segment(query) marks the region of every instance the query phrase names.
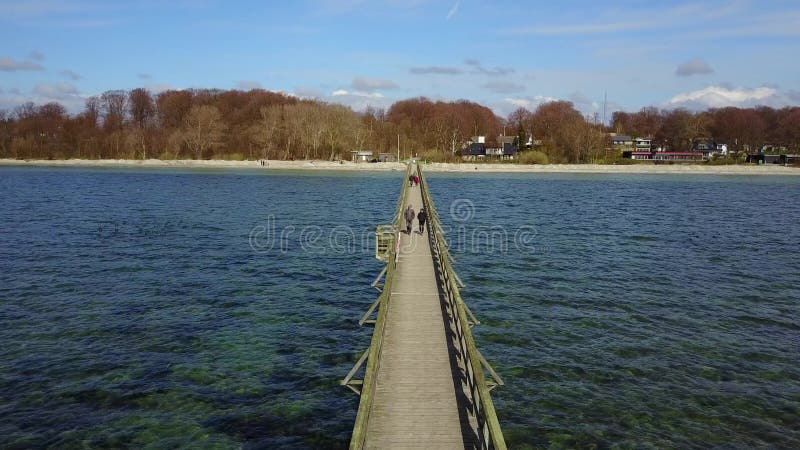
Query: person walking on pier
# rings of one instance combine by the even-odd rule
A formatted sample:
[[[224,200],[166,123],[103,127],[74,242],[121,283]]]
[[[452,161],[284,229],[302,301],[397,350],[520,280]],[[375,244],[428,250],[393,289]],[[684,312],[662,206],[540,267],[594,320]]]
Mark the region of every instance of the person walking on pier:
[[[415,175],[414,176],[414,182],[415,186],[418,186],[419,184],[419,176]]]
[[[409,186],[412,187],[413,187],[414,183],[414,175],[409,175],[408,179],[409,181]]]
[[[421,207],[421,208],[418,214],[417,213],[417,218],[419,222],[419,234],[423,234],[425,225],[427,219],[427,215],[426,211],[424,207]]]
[[[413,226],[413,221],[415,217],[415,213],[411,205],[409,205],[405,211],[404,216],[404,217],[406,221],[406,227],[407,234],[411,234]]]

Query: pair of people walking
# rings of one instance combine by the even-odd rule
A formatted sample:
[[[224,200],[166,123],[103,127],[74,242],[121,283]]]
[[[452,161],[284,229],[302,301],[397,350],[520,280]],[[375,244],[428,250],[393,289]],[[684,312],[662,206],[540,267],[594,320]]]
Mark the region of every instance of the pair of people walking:
[[[427,215],[426,211],[423,206],[417,215],[410,204],[406,209],[404,215],[406,222],[406,233],[410,235],[413,227],[413,222],[416,217],[419,223],[419,229],[418,233],[423,235],[424,231],[424,227],[427,220]]]
[[[412,187],[419,184],[419,176],[415,175],[409,175],[408,179],[409,181],[409,186],[413,186]]]

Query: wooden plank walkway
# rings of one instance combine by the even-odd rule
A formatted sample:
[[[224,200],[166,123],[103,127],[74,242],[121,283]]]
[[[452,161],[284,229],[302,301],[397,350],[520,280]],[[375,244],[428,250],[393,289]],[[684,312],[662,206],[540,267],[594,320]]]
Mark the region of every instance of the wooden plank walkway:
[[[401,234],[401,249],[392,285],[386,321],[380,366],[377,372],[375,395],[367,427],[366,448],[383,449],[411,448],[450,449],[472,447],[472,442],[465,442],[456,392],[446,329],[427,230],[423,235],[417,234],[418,223],[415,219],[412,235]],[[411,187],[408,193],[407,204],[411,204],[416,213],[422,205],[420,187]]]

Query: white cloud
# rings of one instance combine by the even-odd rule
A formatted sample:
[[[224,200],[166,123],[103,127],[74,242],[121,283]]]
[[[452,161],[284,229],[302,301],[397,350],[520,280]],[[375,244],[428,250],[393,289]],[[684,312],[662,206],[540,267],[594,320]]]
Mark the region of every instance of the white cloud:
[[[631,20],[602,20],[579,23],[556,23],[550,15],[546,24],[511,29],[508,33],[519,35],[582,35],[623,33],[642,30],[660,30],[691,25],[700,28],[709,28],[718,23],[723,24],[726,28],[730,26],[729,21],[723,20],[741,12],[746,3],[734,1],[721,5],[711,5],[704,3],[695,3],[681,4],[667,8],[659,7],[653,8],[649,6],[639,7],[633,5],[625,10],[626,17],[637,17]],[[599,17],[622,17],[618,11],[609,10]]]
[[[316,2],[318,6],[318,13],[340,14],[350,12],[354,9],[363,7],[366,1],[367,0],[317,0]]]
[[[328,98],[320,99],[347,106],[357,111],[364,111],[367,107],[386,108],[391,105],[391,100],[376,92],[350,91],[343,89],[339,89],[332,92]]]
[[[236,88],[240,90],[245,90],[247,91],[255,89],[262,89],[261,83],[257,81],[247,80],[243,80],[236,83]]]
[[[64,70],[60,72],[61,75],[74,81],[76,81],[82,78],[83,77],[79,74],[73,71],[69,70]]]
[[[640,21],[632,21],[628,22],[597,23],[587,24],[572,24],[539,26],[514,29],[510,33],[520,35],[566,35],[589,34],[599,34],[614,33],[638,30],[648,28],[650,24]]]
[[[0,103],[15,106],[31,100],[34,104],[43,104],[51,102],[57,102],[61,104],[71,113],[77,113],[83,109],[85,98],[72,83],[61,82],[63,83],[42,83],[35,86],[29,94],[23,94],[18,90],[11,90],[4,98],[0,99]]]
[[[318,89],[309,87],[296,87],[294,90],[294,94],[298,97],[302,98],[315,99],[320,98],[324,96],[323,92]]]
[[[413,74],[432,74],[455,75],[462,74],[464,71],[461,69],[455,67],[439,66],[429,66],[425,67],[413,67],[409,69],[409,72]]]
[[[538,96],[509,97],[505,98],[502,103],[493,105],[492,108],[498,116],[505,117],[518,108],[524,108],[530,111],[535,111],[537,107],[545,103],[560,101],[564,99],[547,96],[537,95]],[[595,101],[589,98],[580,92],[575,92],[569,95],[568,101],[572,102],[575,109],[585,116],[592,117],[596,112],[598,115],[597,119],[602,121],[603,106],[601,102]],[[620,105],[612,101],[608,101],[606,107],[606,115],[609,121],[613,112],[624,110]]]
[[[676,70],[676,75],[679,76],[686,77],[694,75],[710,74],[714,71],[708,64],[708,63],[701,59],[696,58],[679,65]]]
[[[478,69],[479,73],[491,76],[501,76],[510,74],[515,72],[515,69],[506,67],[497,67],[491,68],[479,67]]]
[[[446,17],[446,20],[449,21],[458,12],[460,5],[461,1],[459,0],[453,6],[449,11]]]
[[[41,71],[45,69],[39,64],[34,62],[28,61],[17,61],[11,58],[0,58],[0,71],[7,71],[11,72],[18,71]]]
[[[26,2],[0,1],[0,15],[8,17],[23,17],[36,16],[61,13],[72,11],[79,7],[75,4],[58,0],[31,0]]]
[[[331,96],[335,97],[340,96],[349,96],[367,98],[383,98],[384,96],[380,93],[374,92],[352,91],[348,91],[344,89],[340,89],[332,92]]]
[[[754,88],[719,86],[711,86],[700,90],[678,94],[667,101],[666,105],[672,107],[684,107],[695,110],[732,106],[745,107],[751,107],[761,105],[775,107],[781,107],[798,103],[791,92],[781,92],[777,88],[764,86]]]
[[[740,20],[721,22],[722,26],[716,27],[710,26],[698,27],[692,33],[687,33],[681,37],[691,40],[704,39],[714,39],[734,37],[756,37],[763,38],[767,36],[771,37],[786,36],[800,36],[800,10],[795,9],[764,13],[760,11],[748,14]]]
[[[350,85],[358,91],[371,92],[378,90],[396,89],[399,86],[391,80],[373,79],[362,77],[355,77]]]
[[[600,110],[602,105],[598,102],[591,99],[584,94],[580,92],[573,92],[569,97],[569,101],[572,102],[576,109],[580,111],[584,114],[591,114]]]
[[[546,96],[537,95],[533,97],[527,97],[505,98],[504,101],[509,104],[515,107],[520,108],[525,108],[532,111],[541,104],[558,100],[557,98]]]
[[[508,81],[494,81],[481,85],[482,88],[488,90],[492,92],[503,94],[509,94],[521,92],[525,91],[526,87],[523,85],[514,82]]]
[[[32,92],[36,95],[51,100],[63,100],[72,98],[79,95],[77,88],[73,85],[69,83],[43,83],[35,86]]]
[[[144,86],[145,89],[154,94],[156,94],[172,89],[172,88],[173,87],[168,84],[164,83],[151,83]]]
[[[486,104],[494,113],[500,117],[506,117],[518,108],[524,108],[530,111],[534,111],[540,104],[558,100],[556,98],[538,95],[536,96],[506,97],[503,100]]]
[[[492,76],[501,76],[510,74],[516,71],[512,68],[504,67],[500,67],[488,68],[484,67],[479,60],[475,59],[465,59],[463,64],[470,66],[474,68],[471,73],[476,74],[480,74]]]
[[[8,90],[0,93],[0,110],[5,110],[9,112],[13,110],[16,107],[30,100],[30,99],[20,94],[18,90],[12,89]]]

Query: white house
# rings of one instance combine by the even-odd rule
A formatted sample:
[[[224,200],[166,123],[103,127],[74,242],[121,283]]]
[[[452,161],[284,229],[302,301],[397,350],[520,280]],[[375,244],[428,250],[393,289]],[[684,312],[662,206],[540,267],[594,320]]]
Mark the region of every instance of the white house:
[[[373,152],[365,150],[360,150],[356,151],[351,151],[351,158],[352,162],[370,162],[373,158]]]

